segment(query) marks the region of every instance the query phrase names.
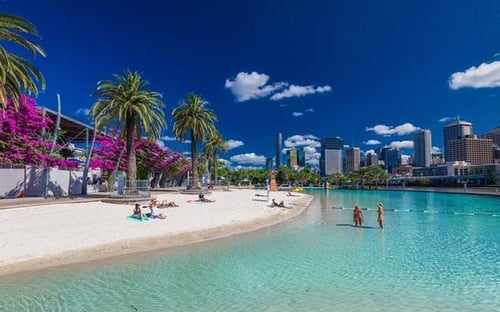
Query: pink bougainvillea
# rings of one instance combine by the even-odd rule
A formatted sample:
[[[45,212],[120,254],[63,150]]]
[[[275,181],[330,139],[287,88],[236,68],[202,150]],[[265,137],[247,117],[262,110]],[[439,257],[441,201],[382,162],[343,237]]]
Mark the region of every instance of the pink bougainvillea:
[[[47,167],[75,168],[79,165],[75,162],[62,159],[59,154],[49,154],[53,143],[49,140],[52,123],[51,119],[43,115],[41,109],[36,106],[36,102],[33,98],[21,95],[18,111],[16,110],[9,99],[6,108],[0,108],[0,164],[4,166],[14,166],[33,165]]]
[[[44,167],[77,168],[79,163],[69,160],[65,160],[58,154],[50,153],[52,145],[51,132],[54,123],[49,117],[43,116],[42,111],[36,104],[35,99],[21,95],[18,111],[9,102],[6,108],[0,108],[0,166],[17,166],[32,165]],[[190,167],[184,157],[179,153],[167,148],[161,148],[156,142],[143,138],[137,138],[136,143],[136,154],[139,171],[153,174],[158,173],[175,172],[183,175]],[[90,162],[90,168],[100,168],[106,171],[114,171],[119,164],[119,170],[126,171],[127,167],[126,147],[124,139],[112,137],[98,133]],[[54,150],[60,149],[61,145],[55,145]]]

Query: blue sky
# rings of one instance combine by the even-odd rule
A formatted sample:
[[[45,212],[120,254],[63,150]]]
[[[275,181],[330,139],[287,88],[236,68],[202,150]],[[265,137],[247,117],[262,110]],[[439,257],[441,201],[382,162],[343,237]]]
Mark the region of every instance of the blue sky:
[[[442,130],[447,120],[455,116],[473,123],[475,134],[483,134],[500,125],[500,1],[433,0],[413,1],[332,0],[318,1],[160,1],[153,0],[125,1],[2,0],[0,11],[19,15],[34,22],[42,38],[41,43],[47,54],[46,58],[38,57],[32,61],[46,76],[47,88],[38,98],[39,104],[55,109],[57,92],[61,95],[64,114],[89,124],[85,113],[97,99],[90,95],[95,91],[97,81],[109,79],[127,69],[141,72],[150,83],[151,89],[162,93],[165,102],[168,127],[161,142],[165,146],[181,152],[189,151],[189,145],[173,142],[171,112],[191,90],[202,96],[218,117],[217,129],[230,142],[231,150],[219,156],[233,167],[263,167],[266,157],[273,157],[275,133],[282,132],[285,148],[305,146],[307,163],[318,165],[320,138],[340,136],[347,145],[359,147],[364,152],[386,145],[399,146],[403,155],[413,155],[411,132],[418,128],[431,129],[434,148],[442,149]]]

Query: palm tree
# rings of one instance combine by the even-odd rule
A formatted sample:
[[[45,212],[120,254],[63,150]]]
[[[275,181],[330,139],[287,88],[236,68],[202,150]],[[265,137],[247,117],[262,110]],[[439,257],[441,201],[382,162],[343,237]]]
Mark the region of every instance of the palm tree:
[[[229,148],[228,147],[227,143],[221,135],[217,131],[209,137],[208,141],[204,147],[204,152],[211,160],[213,165],[214,171],[214,176],[213,181],[217,182],[218,152],[227,152]]]
[[[199,164],[199,156],[197,150],[198,143],[202,142],[217,132],[214,123],[218,120],[215,114],[212,110],[205,108],[203,99],[199,96],[193,93],[189,93],[186,97],[185,101],[182,103],[172,111],[172,118],[174,122],[173,133],[177,139],[182,142],[187,139],[191,139],[191,152],[192,174],[192,184],[194,188],[200,188],[198,168]]]
[[[11,99],[16,109],[19,104],[19,95],[24,91],[38,95],[38,89],[35,82],[37,81],[41,84],[41,88],[45,89],[45,80],[41,72],[37,69],[24,58],[7,51],[2,44],[0,47],[0,106],[5,108],[7,104],[7,98]],[[36,43],[29,39],[22,37],[23,33],[39,37],[35,27],[32,23],[18,16],[2,13],[0,13],[0,39],[17,45],[29,51],[34,58],[38,54],[45,56],[44,50]]]
[[[123,76],[114,74],[115,81],[99,81],[95,95],[99,97],[91,109],[91,115],[94,116],[96,129],[113,129],[113,135],[119,134],[126,140],[127,164],[127,179],[132,181],[136,180],[137,174],[137,170],[135,146],[135,139],[142,136],[143,133],[153,140],[155,140],[160,137],[161,133],[167,126],[164,113],[165,104],[161,99],[161,94],[156,92],[145,89],[149,84],[148,80],[142,80],[140,73],[126,70]]]

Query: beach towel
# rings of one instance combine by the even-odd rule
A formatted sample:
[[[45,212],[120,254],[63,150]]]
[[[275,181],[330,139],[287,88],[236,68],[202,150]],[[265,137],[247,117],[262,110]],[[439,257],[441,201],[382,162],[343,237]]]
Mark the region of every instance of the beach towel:
[[[149,221],[150,219],[146,217],[141,219],[135,217],[131,215],[132,216],[128,216],[127,219],[132,221],[141,222]]]

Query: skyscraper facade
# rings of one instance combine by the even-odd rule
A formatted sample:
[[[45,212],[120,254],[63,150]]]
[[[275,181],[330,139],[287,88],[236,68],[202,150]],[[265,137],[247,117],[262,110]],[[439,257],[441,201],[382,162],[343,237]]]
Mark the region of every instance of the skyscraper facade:
[[[464,161],[473,165],[478,165],[489,164],[493,163],[493,144],[491,139],[478,138],[475,136],[467,136],[454,140],[449,141],[449,161]]]
[[[347,149],[346,154],[346,170],[345,174],[348,174],[354,171],[359,170],[360,160],[360,149],[357,147],[351,147]]]
[[[390,173],[392,173],[393,169],[400,167],[402,163],[401,153],[399,149],[398,148],[384,147],[380,149],[379,156],[379,160],[382,160],[384,164],[384,168]]]
[[[338,137],[333,138],[325,138],[320,140],[321,147],[320,166],[320,172],[322,176],[327,176],[332,175],[336,173],[342,173],[342,158],[343,140]]]
[[[378,165],[378,157],[376,153],[369,152],[365,155],[366,161],[366,166],[377,165]]]
[[[500,147],[500,126],[499,126],[484,135],[483,137],[487,139],[491,139],[496,146],[499,147]]]
[[[287,151],[288,161],[288,166],[291,167],[296,167],[298,166],[297,149],[293,148],[292,148]]]
[[[275,150],[275,157],[276,169],[280,169],[279,168],[282,164],[282,135],[281,133],[277,133],[276,135]]]
[[[303,147],[301,147],[297,149],[297,163],[299,167],[304,167],[306,166],[305,157],[305,152]]]
[[[432,151],[431,134],[430,130],[418,130],[414,132],[414,166],[419,167],[427,167],[431,165],[432,157]]]
[[[472,123],[466,121],[462,121],[457,118],[457,119],[451,122],[444,127],[444,146],[445,150],[444,153],[444,157],[446,162],[453,161],[450,157],[451,156],[450,152],[450,141],[458,139],[467,136],[473,135],[473,128]]]
[[[272,157],[268,157],[267,159],[266,157],[266,170],[268,171],[273,169],[273,159]]]

